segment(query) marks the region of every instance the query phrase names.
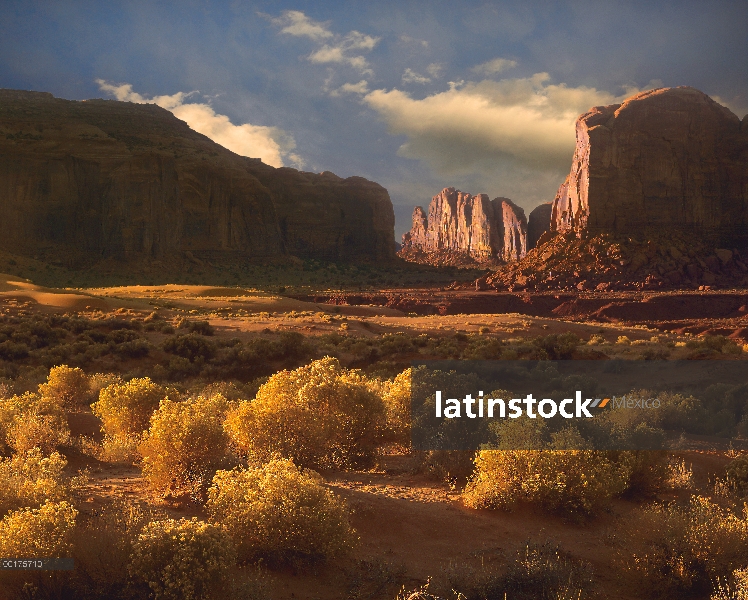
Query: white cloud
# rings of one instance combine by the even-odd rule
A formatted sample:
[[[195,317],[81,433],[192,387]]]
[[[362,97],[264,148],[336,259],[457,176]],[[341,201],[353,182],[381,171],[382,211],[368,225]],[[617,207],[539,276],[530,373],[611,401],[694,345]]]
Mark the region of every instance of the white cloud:
[[[186,122],[191,128],[239,155],[261,159],[267,164],[277,167],[284,166],[284,157],[299,168],[304,165],[300,157],[292,152],[295,147],[293,137],[277,127],[258,126],[247,123],[240,125],[234,125],[226,115],[217,114],[209,104],[195,102],[185,103],[185,99],[198,92],[181,92],[171,95],[157,96],[149,99],[132,90],[132,84],[115,85],[100,79],[96,79],[100,89],[114,96],[117,100],[139,103],[153,103],[170,111],[178,118]]]
[[[280,32],[294,36],[301,37],[307,37],[315,41],[327,39],[333,37],[333,33],[328,29],[327,24],[315,21],[306,16],[302,11],[286,10],[278,17],[270,19],[273,24],[281,27]]]
[[[326,24],[313,21],[300,11],[284,11],[280,17],[270,19],[272,23],[281,27],[280,32],[298,36],[305,36],[320,44],[307,58],[310,62],[318,64],[345,64],[367,75],[373,74],[368,62],[363,54],[373,50],[381,38],[372,36],[353,30],[344,35],[335,34],[329,30]]]
[[[323,45],[307,57],[312,63],[338,63],[347,64],[365,74],[372,74],[367,60],[358,52],[363,51],[367,52],[373,49],[380,39],[363,34],[357,31],[351,31],[345,36],[332,43]]]
[[[489,76],[494,75],[517,66],[517,62],[513,60],[501,58],[496,58],[478,65],[470,69],[475,73],[480,75]]]
[[[428,48],[429,42],[425,40],[418,39],[407,35],[400,35],[400,39],[403,43],[420,45],[423,48]]]
[[[415,72],[411,68],[406,68],[402,76],[402,81],[405,83],[412,83],[425,84],[431,82],[431,79]]]
[[[508,79],[499,81],[485,80],[478,82],[451,82],[449,90],[418,99],[400,90],[373,90],[362,99],[385,121],[391,134],[407,136],[407,141],[397,150],[400,156],[424,161],[437,173],[444,175],[478,172],[497,164],[513,164],[546,171],[561,172],[569,167],[575,140],[574,125],[576,118],[592,106],[613,103],[623,99],[607,92],[582,86],[575,88],[560,84],[551,84],[549,74],[540,73],[528,78]]]
[[[427,73],[434,78],[438,78],[445,67],[439,63],[431,63],[426,68]]]
[[[336,97],[345,94],[353,93],[362,95],[366,94],[370,91],[368,87],[368,83],[366,80],[362,80],[357,83],[345,83],[340,87],[330,92],[330,95]]]

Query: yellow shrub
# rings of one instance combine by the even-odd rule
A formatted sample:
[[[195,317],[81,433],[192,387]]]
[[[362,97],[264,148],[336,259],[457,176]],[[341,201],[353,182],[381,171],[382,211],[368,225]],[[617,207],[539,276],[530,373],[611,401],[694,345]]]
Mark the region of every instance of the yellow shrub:
[[[410,447],[411,425],[411,393],[412,367],[396,375],[394,379],[383,391],[381,395],[386,411],[388,428],[396,441]]]
[[[732,571],[748,561],[748,519],[738,516],[702,496],[693,496],[687,508],[674,505],[656,505],[644,508],[627,519],[625,530],[621,532],[622,542],[619,559],[623,564],[624,572],[649,589],[652,594],[668,597],[697,593],[709,586],[711,581],[729,576]]]
[[[207,488],[216,470],[230,466],[229,439],[223,428],[223,421],[230,404],[222,395],[215,395],[209,398],[200,397],[182,402],[176,402],[166,399],[162,401],[158,410],[153,414],[150,427],[139,449],[143,459],[142,464],[143,472],[152,489],[160,493],[187,494],[197,497]]]
[[[478,453],[475,461],[476,471],[466,488],[463,497],[465,504],[475,508],[485,507],[508,508],[518,502],[526,502],[538,505],[548,510],[558,510],[571,513],[593,513],[613,497],[627,489],[631,468],[627,461],[615,462],[609,459],[604,452],[585,450],[485,450]]]
[[[70,535],[75,525],[77,510],[65,500],[59,503],[49,502],[37,509],[25,508],[9,513],[0,522],[0,556],[24,558],[35,557],[62,557],[68,555],[70,548],[69,541]]]
[[[35,448],[23,454],[17,454],[10,458],[0,460],[0,517],[10,510],[26,507],[38,506],[46,500],[57,502],[63,500],[69,499],[73,489],[79,480],[68,478],[62,473],[68,462],[59,454],[55,452],[50,457],[44,457],[39,449]]]
[[[9,447],[18,452],[24,452],[34,447],[40,447],[44,453],[49,453],[69,441],[70,431],[61,405],[54,399],[47,398],[28,392],[20,396],[15,396],[0,401],[0,446]]]
[[[65,409],[72,411],[88,406],[93,399],[91,393],[90,380],[87,374],[79,368],[71,368],[66,365],[61,365],[51,369],[46,383],[39,384],[39,394],[44,397],[52,399]]]
[[[213,591],[220,585],[230,569],[235,565],[236,553],[230,536],[220,527],[193,519],[155,521],[147,524],[133,545],[130,573],[135,581],[147,584],[156,600],[195,600],[214,597]]]
[[[217,472],[208,493],[207,508],[211,517],[225,526],[236,542],[242,559],[266,558],[272,562],[284,562],[296,559],[316,559],[337,556],[353,545],[354,533],[349,524],[345,503],[324,487],[320,476],[314,472],[300,469],[287,459],[274,458],[260,467]]]
[[[383,401],[368,388],[363,377],[341,368],[337,359],[327,357],[293,371],[282,371],[272,376],[258,391],[254,402],[242,402],[227,417],[225,427],[235,446],[251,460],[265,462],[276,453],[293,459],[298,464],[310,467],[337,467],[370,463],[382,438],[385,416]]]
[[[154,383],[148,377],[139,379],[134,379],[125,383],[114,383],[102,389],[99,394],[99,400],[92,405],[92,412],[102,420],[104,432],[109,435],[123,437],[141,434],[148,426],[151,415],[158,407],[161,400],[165,398],[166,392],[163,387]]]

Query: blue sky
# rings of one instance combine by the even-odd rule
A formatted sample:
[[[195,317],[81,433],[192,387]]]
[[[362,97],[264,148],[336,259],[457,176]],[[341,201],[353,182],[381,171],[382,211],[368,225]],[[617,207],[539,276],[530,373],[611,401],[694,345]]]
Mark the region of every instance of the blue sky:
[[[67,99],[102,97],[159,103],[213,139],[242,154],[260,157],[272,164],[367,177],[387,187],[396,207],[399,234],[407,228],[411,209],[450,185],[467,192],[509,197],[527,210],[550,199],[568,171],[573,150],[575,116],[594,105],[612,103],[650,87],[688,85],[701,89],[743,117],[748,111],[748,6],[743,2],[354,2],[72,2],[5,2],[0,3],[0,87],[46,91]]]

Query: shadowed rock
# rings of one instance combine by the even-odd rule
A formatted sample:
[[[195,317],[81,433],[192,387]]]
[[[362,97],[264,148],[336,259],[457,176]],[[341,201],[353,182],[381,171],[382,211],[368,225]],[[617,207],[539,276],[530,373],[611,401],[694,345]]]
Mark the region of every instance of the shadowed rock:
[[[155,105],[99,100],[77,102],[58,99],[47,93],[0,90],[0,247],[15,253],[67,259],[76,264],[91,264],[105,257],[125,258],[183,256],[190,251],[192,258],[239,262],[251,258],[293,255],[334,260],[342,258],[380,260],[394,257],[394,214],[387,191],[377,184],[358,177],[342,179],[329,173],[313,174],[286,168],[276,169],[257,160],[238,156],[193,130],[169,112]]]
[[[551,228],[551,220],[553,203],[549,202],[540,205],[531,211],[528,220],[527,247],[528,250],[535,248],[540,237]]]

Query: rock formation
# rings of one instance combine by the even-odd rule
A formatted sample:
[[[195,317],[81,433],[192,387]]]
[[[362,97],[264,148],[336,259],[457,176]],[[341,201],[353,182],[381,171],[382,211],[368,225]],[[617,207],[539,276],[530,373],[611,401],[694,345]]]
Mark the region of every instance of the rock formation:
[[[551,225],[552,209],[553,203],[549,202],[540,205],[532,210],[528,218],[527,249],[529,250],[535,248],[540,237],[546,232],[550,230]]]
[[[218,262],[287,255],[333,260],[344,258],[378,260],[394,258],[394,214],[387,191],[377,184],[358,177],[342,179],[330,173],[316,174],[267,166],[258,159],[240,157],[191,129],[169,112],[154,105],[101,100],[77,102],[58,99],[47,93],[0,90],[0,248],[19,254],[76,258],[73,262],[90,264],[105,257],[124,258],[186,256]]]
[[[593,108],[578,118],[576,125],[576,147],[569,176],[559,189],[553,204],[552,227],[555,231],[629,233],[642,233],[649,229],[684,230],[721,244],[738,244],[748,240],[748,124],[701,92],[688,86],[653,90],[637,94],[621,104]]]
[[[432,198],[427,215],[421,206],[416,207],[413,213],[413,225],[411,231],[404,235],[400,255],[415,260],[439,263],[453,259],[458,262],[465,259],[480,264],[515,261],[523,257],[527,250],[527,223],[524,211],[510,200],[505,198],[490,200],[486,194],[471,195],[452,188],[446,188]]]

